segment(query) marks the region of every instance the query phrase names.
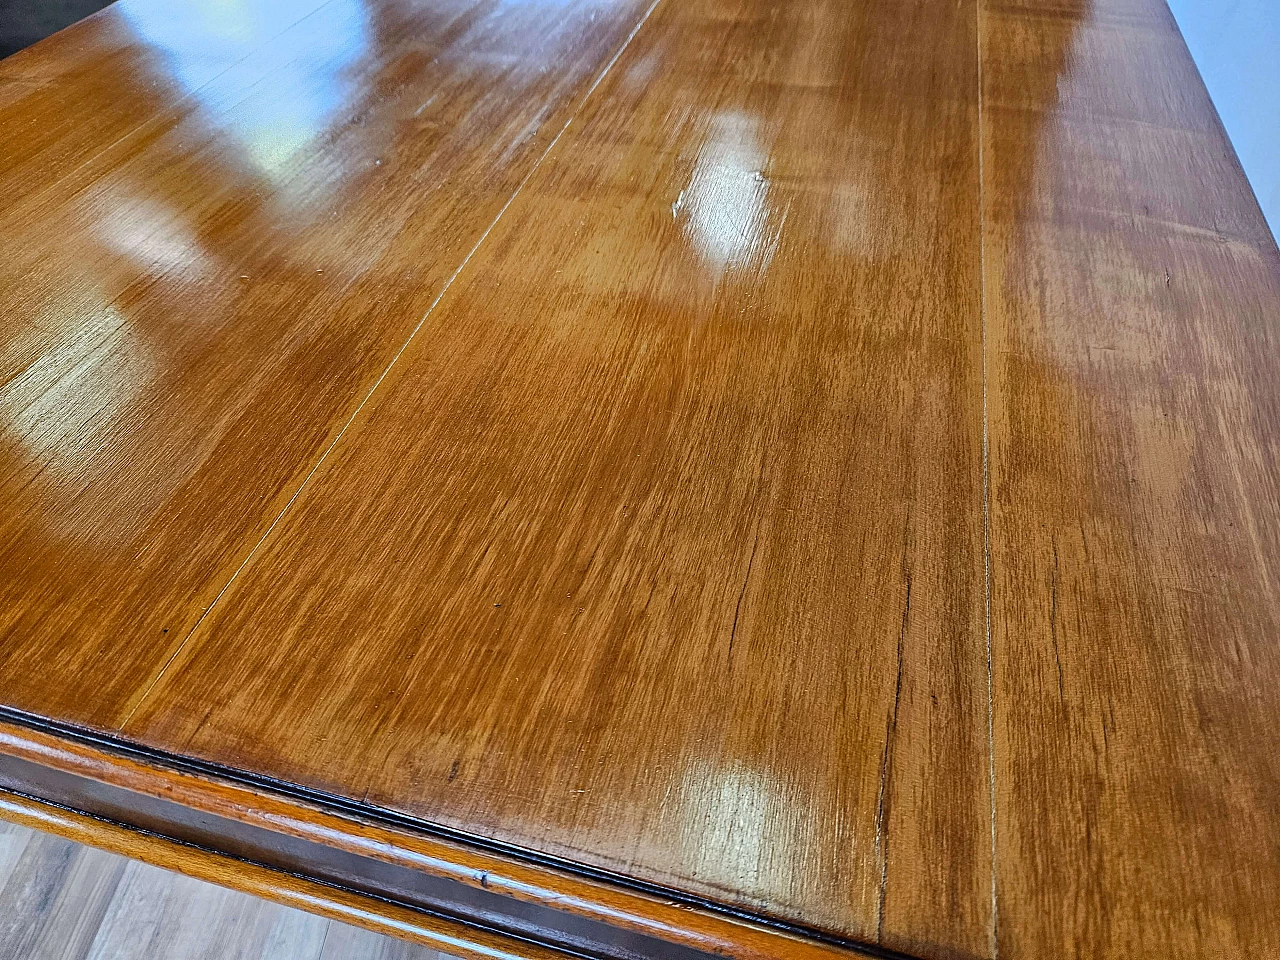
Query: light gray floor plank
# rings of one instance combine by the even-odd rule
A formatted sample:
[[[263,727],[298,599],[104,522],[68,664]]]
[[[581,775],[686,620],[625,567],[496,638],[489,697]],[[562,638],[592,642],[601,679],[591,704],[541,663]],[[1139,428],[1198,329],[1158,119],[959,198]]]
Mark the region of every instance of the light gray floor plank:
[[[322,918],[15,825],[0,821],[0,958],[7,960],[290,960],[452,960],[439,952]]]

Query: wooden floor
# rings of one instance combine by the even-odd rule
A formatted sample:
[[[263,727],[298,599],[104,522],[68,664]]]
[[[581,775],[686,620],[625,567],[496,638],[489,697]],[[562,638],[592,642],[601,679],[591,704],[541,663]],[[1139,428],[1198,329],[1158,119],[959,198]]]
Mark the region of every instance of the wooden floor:
[[[817,952],[881,948],[932,958],[1280,957],[1280,256],[1163,0],[252,0],[232,8],[122,0],[94,18],[0,62],[0,710],[0,751],[257,824],[293,803],[320,813],[332,842],[366,850],[369,823],[468,853],[435,868],[489,890],[496,868],[465,857],[506,857],[508,889],[549,903],[628,923],[733,953],[740,927],[764,957],[782,936]]]
[[[0,820],[0,955],[7,960],[414,960],[451,960],[442,953],[279,905]]]

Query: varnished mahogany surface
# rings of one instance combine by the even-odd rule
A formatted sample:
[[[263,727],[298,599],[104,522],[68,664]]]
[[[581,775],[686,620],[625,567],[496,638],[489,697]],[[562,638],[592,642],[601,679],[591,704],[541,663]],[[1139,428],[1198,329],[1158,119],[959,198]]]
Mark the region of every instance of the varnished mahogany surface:
[[[3,116],[6,182],[15,196],[0,212],[0,405],[6,426],[0,441],[0,562],[5,570],[0,607],[0,686],[7,704],[106,727],[123,719],[301,484],[645,12],[641,3],[500,4],[456,0],[255,4],[237,15],[196,4],[189,24],[166,3],[124,1],[70,32],[0,63],[14,91]],[[95,90],[99,81],[115,84],[110,130],[78,132],[82,118],[69,90]],[[93,123],[109,123],[92,103]]]
[[[1280,955],[1280,315],[1280,257],[1170,15],[1161,0],[985,1],[982,19],[984,230],[989,432],[996,855],[999,947],[1001,957],[1258,957]]]
[[[186,849],[180,856],[195,869],[226,872],[228,858],[239,862],[258,878],[254,891],[289,905],[297,896],[293,880],[301,877],[349,895],[348,903],[360,904],[371,923],[401,924],[416,914],[422,931],[475,929],[474,950],[497,944],[528,958],[563,952],[605,960],[643,960],[654,955],[682,960],[727,956],[749,960],[832,960],[849,956],[853,945],[815,937],[812,931],[791,931],[669,889],[645,889],[636,880],[591,874],[579,864],[553,862],[545,855],[521,855],[483,838],[458,836],[438,826],[331,795],[325,796],[264,777],[109,741],[100,735],[29,718],[20,721],[0,720],[0,795],[11,805],[38,803],[46,820],[79,831],[82,820],[75,811],[92,811],[92,819],[111,828],[175,841]],[[60,807],[25,798],[57,797]],[[888,960],[902,956],[877,949],[872,955]]]
[[[990,893],[980,514],[956,506],[980,503],[981,447],[974,18],[934,3],[766,5],[753,0],[701,0],[658,7],[286,514],[123,727],[129,737],[306,784],[862,940],[908,946],[943,942],[975,954],[988,944]]]
[[[161,5],[129,1],[0,64],[0,131],[0,223],[0,531],[0,699],[4,704],[496,841],[834,935],[929,957],[1259,956],[1280,950],[1276,714],[1276,325],[1280,318],[1280,259],[1167,10],[1159,0],[492,2],[449,0],[248,7],[238,22],[173,19]]]

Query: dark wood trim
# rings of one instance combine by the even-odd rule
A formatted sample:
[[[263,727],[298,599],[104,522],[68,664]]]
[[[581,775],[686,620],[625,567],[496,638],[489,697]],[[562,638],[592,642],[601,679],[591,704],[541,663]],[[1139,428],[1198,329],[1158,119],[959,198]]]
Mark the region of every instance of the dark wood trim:
[[[363,804],[191,759],[168,755],[103,734],[0,708],[0,789],[8,791],[0,815],[10,817],[15,804],[37,804],[45,817],[71,824],[58,831],[80,841],[116,849],[126,834],[179,848],[182,861],[203,859],[216,865],[220,882],[289,904],[297,900],[296,883],[308,883],[307,897],[320,896],[317,890],[356,901],[369,916],[387,916],[395,936],[407,916],[418,917],[426,933],[409,937],[458,954],[457,946],[440,946],[439,936],[467,939],[474,956],[573,956],[611,960],[639,960],[646,957],[698,960],[719,956],[811,960],[855,955],[904,960],[904,955],[767,920],[683,894],[487,841]],[[93,839],[105,831],[115,847]],[[245,870],[251,874],[252,889],[240,880]]]
[[[366,896],[323,884],[131,828],[21,794],[0,790],[0,818],[171,870],[384,934],[399,937],[470,960],[562,960],[568,955],[464,925],[430,913],[411,910],[392,903],[379,903]]]

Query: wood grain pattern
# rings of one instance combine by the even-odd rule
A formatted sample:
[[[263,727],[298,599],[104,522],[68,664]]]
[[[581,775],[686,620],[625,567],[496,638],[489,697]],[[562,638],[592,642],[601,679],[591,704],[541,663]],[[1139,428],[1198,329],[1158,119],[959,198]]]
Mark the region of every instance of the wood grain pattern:
[[[556,929],[573,934],[573,918],[654,940],[640,955],[721,956],[744,960],[829,960],[850,955],[848,949],[672,898],[669,894],[625,887],[539,860],[528,860],[489,845],[482,850],[459,839],[424,832],[419,824],[374,819],[372,810],[333,809],[314,799],[283,793],[277,785],[241,782],[208,770],[184,770],[135,753],[129,754],[65,731],[54,733],[0,720],[0,788],[30,796],[57,796],[62,806],[89,812],[101,820],[123,822],[152,834],[272,868],[279,874],[301,873],[297,856],[289,856],[289,840],[374,861],[421,878],[436,878],[499,897],[568,915]],[[331,864],[329,879],[340,884],[365,883],[361,890],[393,901],[397,891],[384,883],[387,871],[348,861]],[[42,793],[49,783],[32,781],[13,769],[7,758],[83,781],[73,793],[64,786],[56,793]],[[489,927],[512,920],[513,910],[488,909]],[[227,820],[257,832],[258,838],[228,829]],[[153,800],[176,807],[182,816],[160,808]],[[452,910],[464,905],[462,898],[453,897]],[[115,790],[114,798],[98,786]],[[307,875],[320,877],[318,866]]]
[[[925,2],[777,6],[752,0],[702,0],[658,8],[345,436],[124,729],[148,744],[245,767],[847,936],[934,953],[978,954],[988,947],[990,888],[980,514],[980,478],[975,9]]]
[[[305,17],[306,6],[289,8],[297,23],[221,72],[204,62],[211,27],[168,16],[168,7],[125,2],[71,32],[90,46],[104,29],[133,29],[136,41],[116,54],[146,81],[141,97],[170,102],[136,133],[115,140],[91,124],[82,135],[102,148],[51,186],[0,214],[0,423],[0,686],[6,703],[106,728],[121,721],[301,483],[643,14],[639,2],[494,5],[463,0],[331,1]],[[38,88],[8,106],[3,129],[20,133],[56,110]],[[19,55],[29,73],[45,62],[40,43]],[[273,18],[253,5],[245,16]]]
[[[3,728],[0,748],[206,811],[486,883],[631,929],[669,927],[674,942],[743,957],[837,952],[819,933],[935,958],[1266,956],[1280,953],[1280,766],[1276,740],[1278,489],[1280,258],[1167,9],[1159,0],[659,0],[303,0],[200,20],[213,8],[128,0],[0,65],[0,704],[334,795],[327,811],[87,750]],[[405,917],[214,858],[217,880],[393,927]],[[336,809],[404,814],[467,835],[370,834]],[[60,829],[124,849],[138,836],[36,805]],[[702,899],[702,912],[579,875],[591,868]],[[183,850],[152,837],[134,855],[183,859]],[[771,939],[770,918],[803,926],[812,939]]]
[[[13,960],[45,960],[86,956],[104,919],[126,866],[126,861],[6,822],[0,822],[0,955]]]
[[[0,820],[0,902],[5,908],[0,924],[0,954],[11,960],[128,960],[142,956],[179,960],[429,960],[448,960],[444,953],[289,908],[144,863]]]
[[[1280,476],[1276,472],[1280,419],[1280,258],[1167,8],[1157,0],[983,2],[985,244],[990,428],[992,583],[999,954],[1003,957],[1260,957],[1280,954],[1280,753],[1277,738],[1280,606]]]
[[[128,138],[146,134],[148,124],[200,93],[207,85],[320,8],[323,0],[290,0],[244,8],[219,23],[216,12],[197,4],[176,7],[161,0],[129,0],[111,5],[74,28],[57,33],[32,50],[0,60],[0,126],[9,133],[0,144],[0,211],[12,216],[16,207],[30,209],[51,190],[66,192],[61,179]]]

